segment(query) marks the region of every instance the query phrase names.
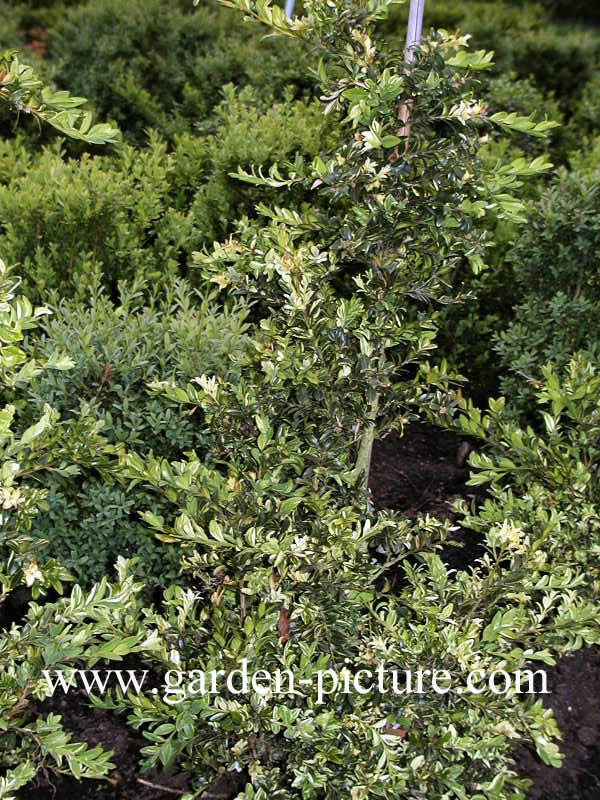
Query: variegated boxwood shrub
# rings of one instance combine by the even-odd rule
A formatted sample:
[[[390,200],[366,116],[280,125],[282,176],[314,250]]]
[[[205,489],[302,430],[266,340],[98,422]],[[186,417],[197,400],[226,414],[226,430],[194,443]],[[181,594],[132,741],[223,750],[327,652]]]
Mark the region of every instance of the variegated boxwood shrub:
[[[208,453],[171,462],[123,448],[122,469],[132,480],[143,481],[173,505],[168,515],[141,515],[161,540],[184,547],[187,588],[170,587],[160,608],[146,608],[143,625],[159,633],[147,654],[165,670],[290,669],[307,684],[298,692],[178,696],[176,704],[157,697],[115,695],[104,705],[130,711],[130,721],[150,739],[144,763],[166,765],[178,758],[190,777],[188,800],[233,775],[238,800],[329,800],[410,797],[521,800],[525,783],[513,772],[511,750],[520,741],[533,746],[547,763],[558,764],[557,726],[539,698],[464,691],[467,672],[522,668],[532,661],[552,663],[557,654],[598,639],[595,552],[580,547],[597,525],[590,515],[597,478],[587,462],[597,437],[596,390],[563,409],[573,387],[561,387],[548,375],[548,390],[553,396],[547,440],[504,421],[502,400],[492,402],[485,417],[448,389],[445,365],[432,366],[436,307],[458,300],[452,272],[467,255],[475,271],[484,268],[486,233],[473,223],[487,212],[518,221],[524,207],[510,194],[519,178],[544,169],[544,162],[503,164],[477,159],[482,131],[496,124],[541,135],[548,126],[501,113],[489,116],[472,95],[471,70],[488,66],[489,55],[465,52],[465,41],[441,32],[424,44],[408,69],[398,54],[372,38],[374,21],[387,13],[387,1],[356,6],[328,1],[305,5],[306,16],[290,21],[271,3],[231,2],[280,33],[318,48],[321,98],[344,134],[341,145],[310,162],[301,160],[239,174],[248,184],[306,186],[314,192],[301,214],[285,207],[264,208],[267,225],[242,224],[232,237],[197,257],[202,274],[232,296],[243,294],[251,301],[258,323],[235,381],[214,373],[196,376],[185,387],[173,380],[152,383],[152,390],[192,409],[204,409]],[[450,524],[424,516],[415,521],[373,509],[365,485],[373,439],[423,414],[486,440],[492,453],[471,461],[483,480],[507,480],[529,461],[536,475],[479,512],[465,509],[465,524],[482,531],[483,555],[471,569],[452,574],[438,554]],[[320,704],[310,679],[318,669],[448,669],[454,689],[443,695],[331,694]],[[556,465],[557,511],[534,506],[526,494],[546,485],[537,472],[543,458]],[[567,508],[562,461],[569,446],[584,503]],[[355,265],[351,290],[338,284],[340,269]],[[517,452],[511,462],[501,452],[507,440]]]
[[[466,676],[472,668],[517,670],[532,662],[551,663],[562,652],[599,641],[597,496],[598,376],[592,364],[575,360],[562,384],[550,368],[541,374],[539,400],[548,405],[543,436],[514,425],[497,399],[484,415],[451,389],[445,364],[433,364],[438,309],[463,298],[454,276],[464,261],[481,274],[490,238],[481,222],[488,216],[517,224],[526,210],[513,193],[524,177],[545,172],[547,161],[480,159],[482,135],[499,127],[541,136],[552,126],[531,118],[488,113],[473,93],[472,72],[490,66],[488,53],[467,53],[464,39],[441,32],[425,41],[410,68],[375,35],[374,22],[386,15],[390,2],[307,2],[304,17],[290,21],[271,3],[233,0],[232,5],[323,56],[315,68],[322,100],[339,133],[320,154],[237,172],[244,183],[257,186],[264,223],[243,221],[229,238],[194,258],[202,281],[216,284],[227,309],[241,294],[253,308],[248,346],[229,351],[228,370],[216,362],[185,383],[185,369],[166,352],[177,336],[157,347],[173,374],[154,373],[151,392],[183,420],[201,420],[202,445],[172,457],[139,445],[146,434],[130,424],[118,389],[111,395],[114,366],[103,354],[133,356],[117,326],[132,334],[147,312],[137,308],[135,287],[112,308],[96,295],[90,311],[62,308],[72,322],[47,338],[63,342],[77,324],[82,334],[98,309],[112,340],[83,360],[76,388],[110,398],[122,418],[95,404],[116,444],[106,446],[92,413],[70,415],[77,405],[67,403],[64,433],[85,422],[87,437],[41,464],[75,479],[74,461],[111,480],[117,454],[121,478],[154,493],[156,508],[140,507],[143,523],[183,558],[184,578],[166,590],[161,604],[140,611],[128,566],[120,561],[120,584],[110,598],[103,582],[87,596],[78,589],[57,605],[31,606],[28,623],[0,641],[11,654],[1,755],[11,770],[3,776],[5,795],[31,778],[49,726],[51,734],[59,721],[35,722],[15,698],[42,692],[40,668],[138,652],[142,662],[164,669],[233,669],[246,657],[250,671],[292,668],[298,681],[322,669],[446,669],[453,687],[445,695],[332,693],[320,705],[313,687],[282,697],[271,693],[185,697],[173,705],[156,696],[113,696],[103,704],[130,712],[130,722],[148,737],[144,762],[167,765],[178,759],[189,776],[188,800],[233,775],[239,800],[362,800],[403,796],[467,800],[523,800],[525,783],[514,771],[510,753],[517,743],[529,744],[549,764],[559,764],[556,721],[535,697],[464,692]],[[474,481],[492,482],[489,500],[480,508],[462,509],[464,524],[481,534],[483,554],[471,568],[453,574],[439,557],[450,524],[425,516],[413,521],[394,513],[374,511],[365,487],[373,438],[425,416],[482,440],[471,462]],[[54,734],[50,756],[58,766],[100,775],[107,767],[105,754],[70,748]],[[44,458],[41,443],[55,417],[49,409],[8,443],[25,449],[25,474],[39,469],[26,460],[29,450]],[[45,571],[28,554],[14,580],[41,587]],[[273,190],[286,188],[303,194],[306,204],[292,208],[271,200]],[[10,490],[18,473],[11,462],[1,470]],[[26,413],[31,405],[15,398],[15,413]],[[12,550],[29,554],[21,535]],[[25,359],[3,344],[3,357]],[[44,340],[30,339],[31,347],[43,352]],[[55,355],[46,366],[68,366]]]

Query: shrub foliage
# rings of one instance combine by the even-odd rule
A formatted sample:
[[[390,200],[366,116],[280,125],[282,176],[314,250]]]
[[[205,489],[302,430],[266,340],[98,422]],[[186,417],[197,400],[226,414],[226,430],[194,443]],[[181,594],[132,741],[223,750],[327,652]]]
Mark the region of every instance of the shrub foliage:
[[[70,295],[55,320],[22,338],[45,313],[18,296],[4,269],[0,291],[0,360],[5,405],[0,413],[2,520],[1,604],[23,583],[34,595],[26,617],[0,633],[0,798],[10,798],[43,767],[98,778],[110,769],[109,753],[72,742],[56,716],[36,714],[48,691],[41,670],[87,666],[136,652],[144,665],[170,670],[263,670],[291,670],[303,690],[173,694],[176,698],[115,693],[93,704],[120,711],[145,735],[144,766],[179,764],[188,771],[191,800],[235,773],[239,800],[361,800],[397,797],[522,800],[526,786],[510,760],[515,744],[526,743],[548,764],[560,765],[556,721],[538,698],[513,692],[466,691],[470,671],[522,670],[599,640],[598,369],[584,355],[570,356],[586,331],[574,323],[558,335],[536,313],[596,315],[595,226],[596,172],[561,173],[542,204],[529,207],[521,184],[528,177],[540,182],[550,166],[541,144],[554,126],[539,109],[500,108],[515,84],[550,112],[573,87],[563,68],[576,57],[575,38],[541,26],[542,10],[494,4],[475,26],[483,43],[500,20],[514,19],[530,49],[514,47],[509,32],[499,37],[501,62],[517,77],[485,79],[493,56],[442,30],[428,35],[407,64],[388,12],[393,0],[308,0],[302,16],[290,19],[268,0],[231,0],[227,14],[128,0],[121,28],[113,24],[121,5],[104,0],[73,8],[52,32],[59,85],[84,86],[99,109],[118,120],[131,142],[140,143],[154,126],[147,149],[122,144],[110,155],[69,158],[54,148],[34,157],[19,139],[0,152],[7,169],[0,195],[3,224],[0,243],[11,266],[21,263],[31,294]],[[460,432],[478,443],[470,459],[472,483],[490,486],[481,506],[456,505],[463,526],[478,534],[482,553],[470,567],[453,572],[441,558],[451,523],[425,515],[413,520],[374,509],[366,485],[373,439],[422,417]],[[518,424],[505,398],[491,399],[485,413],[463,398],[444,362],[433,364],[440,310],[469,299],[470,285],[525,223],[510,257],[530,327],[501,333],[496,344],[512,367],[528,373],[533,394],[512,391],[517,403],[541,406],[536,428]],[[443,670],[451,686],[442,694],[331,689],[320,698],[313,679],[318,670],[375,673],[393,670]],[[95,141],[90,119],[66,94],[48,94],[35,82],[26,101],[62,131]],[[25,73],[15,67],[3,96],[18,108]],[[591,36],[574,74],[593,83]],[[66,565],[83,581],[53,602],[43,595],[71,580]],[[168,583],[159,603],[135,582],[143,568],[146,588]],[[272,73],[275,60],[280,70],[268,88],[238,88]],[[527,368],[516,338],[526,335],[534,351]],[[279,36],[258,47],[257,21]],[[96,580],[117,557],[118,581]],[[321,105],[299,94],[316,83]],[[458,8],[446,3],[435,11],[451,20]],[[174,277],[187,272],[200,293]],[[514,136],[512,148],[497,140],[497,132]],[[559,366],[538,366],[549,352]],[[92,40],[103,58],[88,58]],[[230,30],[237,45],[221,47]],[[137,567],[122,556],[141,554]],[[255,18],[244,28],[238,14]]]
[[[151,305],[141,306],[143,285],[122,288],[118,306],[101,294],[93,295],[88,308],[62,304],[59,315],[47,322],[44,339],[30,338],[27,349],[45,358],[57,348],[75,364],[66,372],[44,372],[30,382],[28,402],[22,413],[27,421],[49,403],[67,419],[77,415],[85,408],[99,420],[105,440],[112,446],[125,445],[144,457],[151,452],[156,457],[177,460],[187,451],[205,452],[202,411],[181,416],[178,404],[164,398],[148,396],[147,382],[167,379],[188,380],[204,369],[225,375],[231,373],[231,357],[243,354],[246,339],[243,307],[239,303],[220,313],[215,309],[213,295],[198,297],[180,281],[172,285],[169,293]],[[144,510],[165,514],[166,505],[142,487],[127,486],[117,481],[110,482],[93,467],[81,470],[76,477],[47,472],[39,482],[48,493],[48,507],[36,520],[36,535],[47,540],[41,553],[54,555],[86,587],[110,571],[118,556],[137,557],[148,590],[175,580],[178,574],[180,554],[155,539],[141,523],[138,512]]]

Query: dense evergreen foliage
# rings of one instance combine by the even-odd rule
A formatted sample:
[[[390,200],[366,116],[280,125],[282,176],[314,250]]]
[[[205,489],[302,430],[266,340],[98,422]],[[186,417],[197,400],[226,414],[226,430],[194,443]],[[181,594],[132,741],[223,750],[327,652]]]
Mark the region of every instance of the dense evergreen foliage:
[[[280,669],[306,679],[320,670],[444,669],[454,688],[444,694],[393,695],[334,691],[321,704],[314,692],[182,695],[177,702],[119,691],[94,701],[146,736],[142,767],[178,766],[187,774],[189,800],[226,781],[237,800],[326,800],[412,797],[433,800],[523,800],[527,787],[511,761],[516,744],[530,746],[546,764],[560,765],[557,723],[540,701],[528,695],[462,692],[472,668],[515,670],[552,663],[564,653],[599,642],[600,280],[600,18],[591,3],[427,0],[424,37],[411,65],[404,62],[407,5],[386,0],[307,0],[291,21],[269,0],[42,0],[1,3],[0,139],[0,616],[23,586],[33,595],[25,615],[0,629],[0,800],[11,800],[36,776],[106,777],[113,766],[106,750],[81,744],[43,704],[49,693],[42,669],[88,669],[128,655],[154,674],[184,670]],[[471,484],[486,486],[485,501],[452,509],[479,549],[470,566],[454,571],[445,559],[449,520],[375,510],[366,487],[373,439],[422,420],[457,432],[471,443]]]

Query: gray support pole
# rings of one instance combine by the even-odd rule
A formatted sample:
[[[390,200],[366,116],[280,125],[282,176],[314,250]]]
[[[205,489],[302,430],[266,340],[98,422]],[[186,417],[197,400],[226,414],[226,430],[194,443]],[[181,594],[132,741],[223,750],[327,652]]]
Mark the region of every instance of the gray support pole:
[[[410,0],[409,17],[406,37],[405,50],[405,63],[408,64],[414,59],[414,48],[418,46],[421,38],[425,1],[426,0]]]
[[[285,5],[285,13],[288,18],[291,18],[293,12],[294,6],[294,0],[286,0]]]

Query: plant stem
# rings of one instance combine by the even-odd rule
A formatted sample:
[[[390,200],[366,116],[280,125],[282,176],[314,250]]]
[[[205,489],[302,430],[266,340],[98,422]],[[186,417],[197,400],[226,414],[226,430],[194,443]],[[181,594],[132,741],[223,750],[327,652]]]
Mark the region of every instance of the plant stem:
[[[364,488],[367,489],[373,444],[375,436],[375,427],[379,404],[379,393],[375,392],[372,398],[369,413],[369,422],[362,436],[357,460],[356,467],[364,476]],[[420,43],[425,0],[410,0],[409,16],[404,55],[405,70],[414,59],[414,50]],[[410,130],[410,116],[412,109],[413,100],[411,99],[399,105],[398,116],[402,126],[398,134],[405,137],[405,155],[408,149]],[[398,147],[393,151],[393,161],[399,157]]]
[[[168,793],[179,796],[186,793],[186,789],[175,789],[162,785],[157,784],[141,778],[137,778],[137,782],[145,786]],[[226,795],[218,795],[223,797]],[[208,795],[211,796],[218,796],[216,795]]]
[[[362,435],[356,464],[356,468],[359,473],[364,475],[364,487],[367,488],[371,461],[372,451],[375,435],[375,427],[379,404],[379,393],[375,392],[371,400],[367,425]]]

